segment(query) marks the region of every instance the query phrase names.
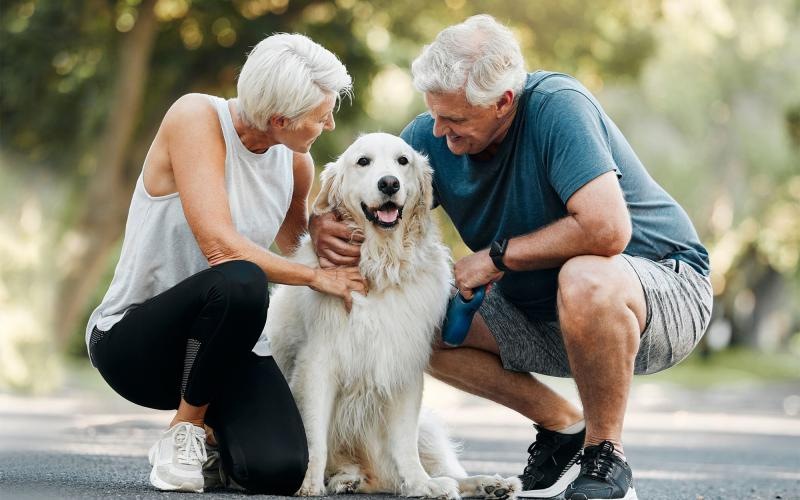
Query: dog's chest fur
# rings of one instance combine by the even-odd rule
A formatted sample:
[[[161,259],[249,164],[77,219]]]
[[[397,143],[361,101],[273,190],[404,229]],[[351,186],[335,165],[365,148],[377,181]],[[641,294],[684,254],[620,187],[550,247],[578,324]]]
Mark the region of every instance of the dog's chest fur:
[[[420,374],[428,364],[433,336],[443,317],[450,288],[449,254],[433,232],[425,237],[410,251],[389,255],[379,247],[371,248],[369,240],[363,244],[360,268],[372,287],[367,295],[354,294],[352,311],[347,315],[340,298],[319,293],[305,287],[280,287],[271,300],[268,329],[276,360],[290,380],[296,364],[301,365],[323,356],[343,393],[354,392],[387,398]],[[311,266],[317,265],[317,259],[309,239],[304,239],[292,260]],[[288,314],[299,315],[298,321],[282,327],[297,331],[278,331],[269,325],[272,313],[284,316]]]

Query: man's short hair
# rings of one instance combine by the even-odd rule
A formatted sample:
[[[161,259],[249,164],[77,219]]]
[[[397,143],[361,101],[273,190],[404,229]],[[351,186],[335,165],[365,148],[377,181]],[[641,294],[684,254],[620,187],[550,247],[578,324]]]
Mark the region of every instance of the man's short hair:
[[[319,105],[327,94],[335,94],[338,101],[344,95],[351,96],[352,80],[345,67],[333,53],[303,35],[297,34],[278,33],[270,36],[258,43],[249,54],[238,78],[237,91],[243,119],[250,125],[265,131],[271,117],[275,115],[283,116],[293,121]]]
[[[448,27],[439,33],[433,43],[424,47],[422,52],[412,64],[413,83],[417,90],[424,93],[456,93],[463,90],[469,103],[476,106],[489,106],[498,100],[506,90],[512,89],[516,98],[522,92],[527,76],[519,44],[511,31],[492,17],[484,14],[470,17],[462,23]]]

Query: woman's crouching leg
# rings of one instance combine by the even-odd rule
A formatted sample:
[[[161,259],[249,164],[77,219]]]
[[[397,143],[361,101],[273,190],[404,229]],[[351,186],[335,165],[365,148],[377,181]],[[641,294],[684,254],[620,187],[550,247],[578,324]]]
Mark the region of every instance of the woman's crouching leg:
[[[252,492],[280,495],[292,495],[299,489],[305,476],[308,460],[306,436],[300,415],[288,386],[272,357],[260,357],[251,353],[239,371],[227,382],[225,387],[210,405],[207,420],[214,431],[219,444],[220,456],[225,474],[239,485]]]
[[[191,318],[185,358],[183,390],[184,400],[193,405],[200,406],[209,403],[228,383],[227,379],[234,368],[242,365],[258,339],[264,327],[268,308],[267,277],[257,265],[247,261],[230,261],[208,269],[205,288],[199,300],[202,304],[196,317]]]

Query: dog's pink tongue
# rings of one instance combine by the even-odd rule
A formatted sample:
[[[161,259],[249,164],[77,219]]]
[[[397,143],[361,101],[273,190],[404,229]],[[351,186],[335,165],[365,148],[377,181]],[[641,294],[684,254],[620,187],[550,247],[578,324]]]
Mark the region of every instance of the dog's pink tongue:
[[[392,223],[396,221],[398,217],[398,208],[393,208],[386,210],[378,210],[377,215],[380,221],[384,223]]]

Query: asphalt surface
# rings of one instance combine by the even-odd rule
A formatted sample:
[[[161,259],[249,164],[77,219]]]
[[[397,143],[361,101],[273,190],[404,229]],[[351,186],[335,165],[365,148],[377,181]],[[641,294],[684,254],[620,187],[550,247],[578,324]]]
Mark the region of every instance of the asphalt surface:
[[[641,500],[800,499],[800,386],[796,384],[751,385],[720,388],[699,391],[639,382],[634,386],[626,419],[625,450],[633,469],[637,494]],[[158,492],[148,484],[147,449],[171,418],[169,413],[143,409],[122,400],[96,381],[84,382],[49,398],[32,398],[0,393],[0,499],[25,498],[192,498],[194,494]],[[527,459],[526,449],[535,434],[525,419],[510,411],[428,380],[424,402],[447,422],[454,437],[463,442],[462,462],[470,473],[518,474]],[[204,493],[202,498],[262,498],[233,491],[216,491]],[[575,400],[575,392],[570,381],[549,379],[560,392]],[[364,500],[366,495],[347,496]]]

